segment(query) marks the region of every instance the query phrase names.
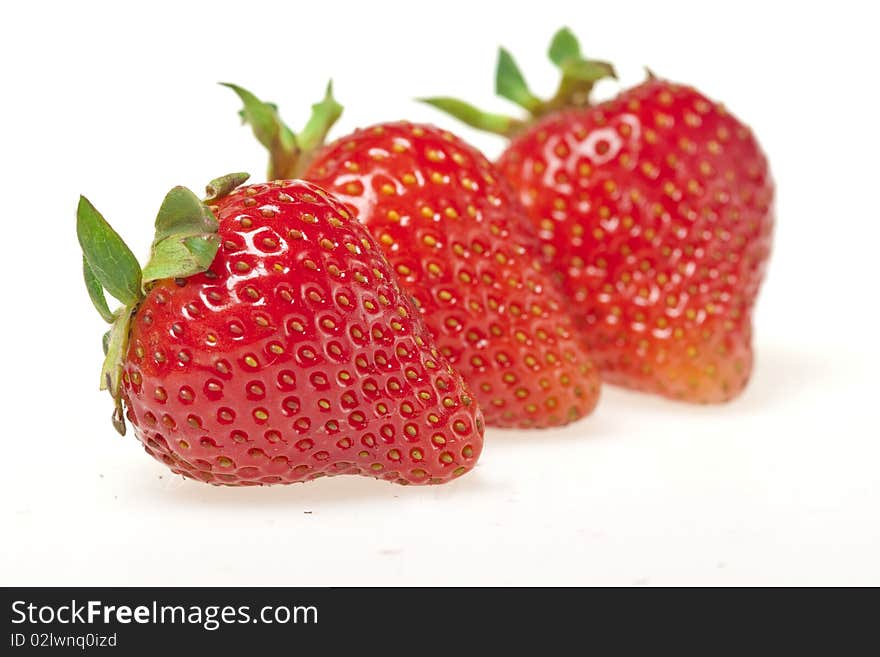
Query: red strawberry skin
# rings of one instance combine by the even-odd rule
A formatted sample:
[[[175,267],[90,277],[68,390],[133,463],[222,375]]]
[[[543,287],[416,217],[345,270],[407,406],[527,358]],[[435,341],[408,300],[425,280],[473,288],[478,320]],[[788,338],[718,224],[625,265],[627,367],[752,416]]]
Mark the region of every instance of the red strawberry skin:
[[[179,474],[213,484],[244,485],[299,482],[334,474],[361,474],[404,484],[443,483],[471,469],[481,453],[483,428],[481,415],[466,386],[432,345],[429,334],[374,241],[340,204],[316,186],[298,180],[241,187],[214,205],[222,244],[209,270],[186,279],[160,281],[147,294],[134,316],[123,376],[123,395],[131,422],[146,451]]]
[[[544,427],[564,424],[591,413],[598,399],[599,376],[565,309],[566,302],[541,259],[533,232],[507,184],[481,153],[448,132],[429,126],[400,122],[373,126],[346,136],[318,152],[304,176],[327,189],[349,206],[381,245],[405,288],[413,297],[439,347],[471,386],[490,425],[513,427]]]
[[[606,381],[679,399],[698,402],[721,402],[735,397],[747,383],[752,367],[751,314],[771,248],[774,188],[765,157],[750,130],[721,107],[689,87],[652,79],[594,108],[565,110],[547,115],[511,141],[498,166],[515,188],[539,234],[547,261],[553,263],[585,329],[589,349]]]

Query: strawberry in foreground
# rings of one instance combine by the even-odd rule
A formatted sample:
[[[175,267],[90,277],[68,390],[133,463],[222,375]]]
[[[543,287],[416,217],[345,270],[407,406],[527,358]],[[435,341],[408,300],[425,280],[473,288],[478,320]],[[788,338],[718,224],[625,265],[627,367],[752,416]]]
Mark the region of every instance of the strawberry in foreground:
[[[592,107],[588,100],[594,83],[615,73],[608,63],[583,59],[577,39],[565,28],[555,35],[548,55],[563,73],[559,91],[547,102],[532,94],[510,54],[501,49],[496,81],[497,93],[529,110],[527,122],[489,113],[452,98],[427,98],[427,102],[477,127],[511,138],[497,165],[514,186],[542,240],[544,256],[558,271],[587,336],[591,352],[606,381],[693,402],[721,402],[735,397],[745,386],[752,368],[751,314],[770,254],[774,188],[765,156],[750,130],[722,107],[694,89],[653,77],[607,102]]]
[[[444,483],[470,470],[482,452],[482,415],[462,380],[432,344],[430,336],[375,242],[347,210],[318,187],[298,180],[238,187],[248,176],[235,173],[210,184],[205,204],[181,186],[168,193],[158,214],[151,258],[143,271],[125,244],[87,200],[81,198],[77,220],[87,286],[97,310],[112,324],[101,381],[116,400],[115,425],[124,434],[126,416],[148,452],[178,474],[214,484],[244,485],[298,482],[334,474],[362,474],[403,484]],[[113,314],[108,308],[104,289],[125,305]]]
[[[541,260],[536,239],[508,185],[480,152],[449,133],[431,126],[401,122],[381,124],[357,131],[321,148],[322,139],[342,110],[330,94],[313,108],[313,116],[298,136],[282,123],[274,106],[264,103],[244,89],[229,84],[244,103],[243,115],[270,154],[270,179],[300,176],[321,185],[350,208],[381,245],[405,289],[412,295],[440,349],[469,383],[490,425],[510,427],[545,427],[565,424],[589,414],[597,404],[599,377],[565,308],[565,299]]]

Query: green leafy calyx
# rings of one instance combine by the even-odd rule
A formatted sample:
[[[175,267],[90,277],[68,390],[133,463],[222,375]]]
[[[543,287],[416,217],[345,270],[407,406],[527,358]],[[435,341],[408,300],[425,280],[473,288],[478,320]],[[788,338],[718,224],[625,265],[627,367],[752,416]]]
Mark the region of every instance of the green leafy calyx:
[[[530,119],[524,120],[484,111],[466,102],[450,97],[434,97],[419,99],[478,129],[507,137],[511,137],[521,131],[537,118],[568,107],[581,107],[589,105],[591,92],[596,82],[608,78],[617,78],[612,64],[603,61],[587,59],[582,55],[579,42],[570,29],[562,28],[554,36],[548,50],[548,57],[560,71],[561,77],[556,93],[549,99],[543,100],[530,90],[519,67],[511,54],[504,48],[499,49],[495,80],[495,90],[498,95],[516,104],[528,112]]]
[[[249,91],[237,85],[229,83],[220,83],[234,91],[244,105],[241,114],[243,121],[251,126],[254,136],[269,152],[268,178],[272,180],[298,178],[305,171],[317,150],[323,145],[329,131],[342,114],[343,108],[333,97],[331,80],[327,86],[324,97],[318,102],[312,105],[310,118],[300,133],[295,133],[281,119],[275,104],[263,101]]]

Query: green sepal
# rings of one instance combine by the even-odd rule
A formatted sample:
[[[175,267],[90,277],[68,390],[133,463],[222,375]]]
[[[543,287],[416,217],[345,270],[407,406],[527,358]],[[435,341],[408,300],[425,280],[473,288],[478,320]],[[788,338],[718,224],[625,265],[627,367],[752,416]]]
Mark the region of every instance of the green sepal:
[[[569,28],[563,26],[553,37],[548,52],[548,56],[553,63],[560,67],[568,60],[575,60],[582,59],[581,51],[579,41]]]
[[[172,236],[193,235],[204,233],[216,233],[218,226],[218,222],[208,207],[191,191],[185,187],[177,186],[167,193],[159,210],[155,222],[154,244]]]
[[[333,96],[332,79],[327,85],[324,98],[311,106],[312,112],[308,121],[302,130],[297,136],[297,140],[300,150],[304,153],[311,153],[323,144],[329,131],[343,113],[343,106],[339,104]],[[300,163],[300,169],[304,168]]]
[[[111,330],[109,330],[103,334],[102,339],[102,350],[105,357],[108,352],[109,348],[109,344],[111,332]]]
[[[308,121],[300,133],[295,133],[283,123],[274,104],[262,101],[250,92],[234,84],[220,83],[233,90],[243,102],[244,106],[242,117],[245,122],[251,124],[254,134],[260,142],[269,152],[268,179],[273,180],[298,178],[306,170],[312,159],[315,152],[323,145],[329,131],[341,115],[344,108],[333,97],[332,80],[327,85],[323,99],[312,105],[312,111]]]
[[[579,41],[569,28],[563,27],[553,36],[548,51],[548,57],[563,72],[563,77],[567,77],[585,82],[596,82],[605,78],[616,78],[616,71],[610,63],[604,61],[587,59],[583,57]]]
[[[249,179],[250,175],[244,172],[237,172],[224,175],[213,180],[206,186],[206,193],[205,202],[211,202],[226,196]]]
[[[91,273],[104,289],[125,305],[134,305],[141,298],[141,270],[136,258],[121,238],[103,217],[85,197],[81,195],[77,210],[77,235],[85,260]],[[90,297],[93,289],[87,280]],[[99,307],[99,311],[103,315],[103,310]]]
[[[553,98],[543,103],[536,116],[567,107],[580,107],[589,105],[591,92],[596,82],[606,78],[616,79],[616,72],[610,63],[598,60],[587,59],[582,54],[579,42],[569,28],[563,27],[553,36],[548,51],[548,56],[561,72],[562,76],[557,90]]]
[[[548,114],[568,108],[589,106],[591,93],[596,82],[606,78],[617,78],[616,73],[611,63],[584,58],[579,41],[569,28],[565,27],[555,32],[548,50],[548,57],[559,69],[562,75],[557,90],[553,96],[546,100],[536,97],[528,87],[523,75],[512,55],[505,48],[499,48],[495,82],[496,93],[524,108],[530,115],[525,121],[486,112],[457,99],[445,97],[434,97],[421,100],[473,127],[496,134],[512,137],[521,132],[538,119]]]
[[[108,306],[103,287],[95,275],[84,255],[83,258],[83,275],[86,287],[90,298],[94,306],[104,320],[111,324],[115,320],[115,316]]]
[[[563,76],[585,82],[594,83],[606,78],[617,79],[616,71],[610,63],[596,60],[570,60],[562,65]]]
[[[113,425],[120,434],[124,435],[126,431],[121,396],[119,391],[120,387],[124,361],[128,345],[130,322],[132,315],[133,309],[127,306],[118,315],[109,333],[106,343],[105,357],[102,365],[100,386],[101,390],[108,390],[114,401]]]
[[[157,280],[172,278],[184,278],[206,271],[212,263],[220,244],[219,236],[215,234],[188,237],[174,236],[157,243],[152,248],[150,260],[143,270],[145,283]]]
[[[157,215],[155,226],[155,236],[149,261],[143,270],[143,283],[166,278],[182,278],[206,271],[213,261],[220,244],[217,221],[210,209],[186,187],[175,187],[167,194]]]
[[[249,91],[233,83],[219,83],[235,92],[244,105],[242,117],[246,124],[250,124],[254,135],[261,144],[269,151],[270,157],[268,176],[270,180],[294,177],[289,173],[295,170],[300,150],[295,133],[281,120],[275,105],[262,101]]]
[[[499,48],[496,72],[495,89],[497,94],[513,102],[531,113],[537,111],[541,104],[541,100],[530,91],[519,68],[511,54],[503,48]]]
[[[129,326],[132,313],[130,309],[125,309],[119,316],[109,331],[109,338],[107,342],[107,349],[101,371],[100,390],[110,390],[111,395],[116,396],[121,377],[122,364],[125,356],[124,347],[127,347]]]
[[[508,116],[486,112],[464,101],[449,97],[418,98],[419,101],[434,107],[456,118],[470,126],[480,130],[503,136],[511,136],[524,127],[523,121]]]
[[[288,151],[295,151],[297,146],[295,135],[280,118],[276,105],[260,100],[251,92],[237,85],[230,83],[219,83],[235,92],[244,105],[242,117],[245,122],[250,125],[256,138],[267,148],[275,148],[279,146]]]

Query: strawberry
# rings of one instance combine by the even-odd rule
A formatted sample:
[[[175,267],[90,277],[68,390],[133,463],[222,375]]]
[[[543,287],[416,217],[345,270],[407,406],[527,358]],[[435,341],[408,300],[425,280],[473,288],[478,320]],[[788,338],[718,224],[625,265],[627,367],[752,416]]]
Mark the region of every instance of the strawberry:
[[[214,484],[243,485],[299,482],[336,474],[361,474],[403,484],[444,483],[472,469],[481,452],[483,429],[481,414],[465,384],[437,348],[378,246],[344,206],[313,184],[292,180],[236,188],[247,176],[230,176],[209,185],[208,207],[183,187],[170,191],[159,212],[152,255],[143,272],[127,247],[88,201],[81,199],[77,217],[87,288],[101,315],[112,323],[102,381],[117,401],[116,426],[124,433],[123,410],[147,452],[178,474]],[[113,314],[107,306],[105,289],[125,305]]]
[[[752,368],[751,314],[770,254],[774,188],[765,156],[751,131],[722,107],[692,88],[653,77],[607,102],[591,106],[588,101],[593,82],[615,74],[609,64],[583,59],[575,37],[566,28],[555,35],[549,55],[563,73],[558,93],[549,101],[540,101],[529,91],[513,59],[502,49],[497,79],[499,93],[529,109],[533,119],[522,121],[484,112],[453,98],[433,98],[426,101],[475,126],[512,138],[497,164],[505,177],[513,184],[543,244],[543,254],[556,270],[577,312],[592,354],[606,381],[693,402],[721,402],[735,397],[745,386]]]
[[[302,136],[296,136],[280,120],[274,106],[261,102],[248,91],[232,86],[246,105],[243,114],[271,155],[269,179],[298,175],[317,183],[335,195],[364,223],[384,250],[403,286],[412,296],[439,348],[469,383],[490,425],[509,427],[544,427],[561,425],[589,414],[598,400],[599,377],[565,308],[566,302],[541,259],[538,244],[509,186],[480,152],[448,132],[429,126],[400,122],[377,125],[354,132],[323,148],[311,135],[325,134],[340,110],[330,94],[317,106]]]

